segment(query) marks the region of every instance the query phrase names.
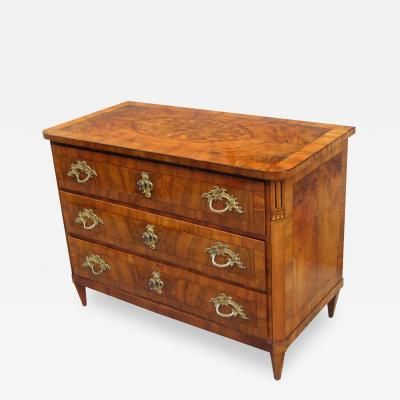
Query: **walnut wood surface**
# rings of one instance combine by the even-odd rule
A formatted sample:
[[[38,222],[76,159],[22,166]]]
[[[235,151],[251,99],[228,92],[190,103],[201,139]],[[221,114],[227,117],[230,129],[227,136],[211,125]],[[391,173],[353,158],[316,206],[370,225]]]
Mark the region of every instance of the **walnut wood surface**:
[[[185,217],[192,220],[223,227],[239,232],[252,234],[262,238],[264,234],[265,225],[264,182],[201,171],[193,170],[130,158],[88,151],[62,146],[52,146],[58,184],[61,189],[69,190],[101,197],[172,214]],[[218,214],[211,212],[206,198],[202,198],[202,194],[211,190],[215,186],[227,188],[228,193],[236,197],[244,212],[240,214],[234,211]],[[85,161],[97,172],[96,176],[84,183],[78,183],[74,178],[67,175],[71,165],[79,160]],[[138,189],[137,184],[142,171],[149,172],[154,188],[150,198],[146,198]],[[225,206],[223,202],[217,202],[215,207],[221,208]]]
[[[115,247],[157,260],[170,263],[186,269],[190,269],[221,279],[233,282],[245,286],[265,291],[265,265],[264,242],[166,217],[143,211],[61,191],[60,193],[66,231],[70,234]],[[212,265],[211,259],[206,249],[215,245],[218,241],[229,246],[240,258],[246,268],[242,269],[235,266],[224,268],[217,268]],[[82,224],[76,223],[78,212],[86,208],[91,209],[104,222],[89,230],[84,229]],[[146,246],[142,236],[149,224],[154,225],[154,229],[158,239],[155,250]],[[217,257],[217,262],[221,264],[227,262],[227,257]]]
[[[126,291],[135,295],[149,299],[198,316],[249,335],[268,339],[266,303],[266,295],[207,278],[190,272],[181,270],[126,253],[74,238],[68,237],[70,255],[73,273],[84,278],[100,282],[110,287]],[[221,292],[233,297],[234,301],[242,305],[249,319],[243,319],[238,317],[230,318],[221,317],[216,314],[214,306],[210,299],[217,296]],[[110,265],[110,269],[99,275],[93,275],[91,271],[83,267],[86,256],[99,255],[106,263]],[[151,291],[148,283],[153,271],[160,273],[160,277],[165,284],[161,295]],[[229,313],[230,309],[224,309],[224,313]]]
[[[338,292],[342,284],[344,207],[345,201],[345,182],[347,151],[347,144],[339,144],[331,154],[325,154],[314,167],[310,166],[295,177],[284,181],[281,209],[284,213],[284,218],[273,220],[271,215],[274,211],[272,206],[268,213],[271,219],[271,241],[266,251],[271,253],[272,327],[272,346],[276,343],[289,345],[298,335],[322,307],[329,303]],[[270,204],[276,204],[276,194],[269,189]]]
[[[143,158],[244,176],[262,179],[281,179],[293,174],[301,168],[301,164],[338,139],[348,138],[355,130],[351,127],[280,119],[193,109],[130,102],[126,102],[113,107],[45,130],[44,137],[54,142],[101,150]]]
[[[273,370],[274,378],[276,380],[280,380],[282,372],[285,353],[285,352],[280,349],[273,348],[271,352],[270,353]]]
[[[342,170],[342,154],[338,154],[318,169],[305,176],[294,184],[293,189],[293,257],[296,270],[292,276],[293,291],[292,326],[297,326],[320,300],[323,295],[341,279],[341,262],[339,254],[344,242],[339,241],[341,226],[343,219],[344,205],[342,189],[342,181],[344,177]]]
[[[340,293],[340,291],[343,286],[343,279],[329,291],[327,293],[320,301],[310,312],[307,316],[291,333],[285,340],[281,342],[277,342],[274,346],[271,343],[271,347],[279,346],[284,352],[289,346],[302,332],[312,321],[319,312],[328,305],[331,300]]]
[[[339,297],[339,293],[335,295],[333,299],[329,302],[327,306],[328,308],[328,314],[330,318],[334,318],[332,317],[334,316],[337,303],[338,297]]]
[[[355,128],[347,127],[127,102],[44,131],[45,137],[52,140],[53,155],[69,249],[74,282],[83,305],[86,305],[86,286],[168,316],[263,349],[270,352],[275,379],[280,379],[285,353],[289,346],[321,310],[327,306],[329,317],[333,316],[338,296],[343,283],[343,253],[347,148],[347,140]],[[201,195],[214,186],[225,187],[239,202],[245,213],[212,214]],[[205,249],[218,241],[225,243],[238,253],[247,268],[222,270],[213,268]],[[217,315],[214,306],[209,300],[223,291],[243,306],[250,319],[224,318]],[[71,165],[79,160],[87,162],[98,173],[85,183],[78,183],[67,175]],[[85,230],[75,222],[78,212],[89,207],[105,222],[92,230]],[[98,253],[112,268],[97,276],[82,266],[85,257]],[[146,198],[136,187],[141,172],[148,172],[154,185],[151,198]],[[143,245],[142,235],[148,224],[154,225],[159,241],[154,250]],[[159,272],[166,285],[161,295],[149,290],[148,282],[152,272]]]
[[[101,282],[88,279],[73,274],[72,278],[74,283],[103,293],[131,303],[146,309],[169,317],[209,331],[258,348],[267,351],[271,351],[271,345],[269,341],[258,337],[248,335],[236,330],[197,316],[151,300],[141,297],[132,294],[103,284]]]
[[[85,306],[87,305],[86,288],[87,287],[77,284],[79,283],[74,283],[80,299],[83,306]]]

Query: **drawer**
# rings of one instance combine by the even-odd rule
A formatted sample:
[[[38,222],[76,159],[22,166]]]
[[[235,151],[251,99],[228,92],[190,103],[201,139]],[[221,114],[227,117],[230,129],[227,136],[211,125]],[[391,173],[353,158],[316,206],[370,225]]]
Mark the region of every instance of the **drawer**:
[[[85,278],[100,282],[110,287],[126,291],[131,293],[203,318],[253,336],[267,338],[267,318],[266,295],[179,269],[156,262],[71,237],[68,237],[69,248],[73,273]]]
[[[157,260],[173,264],[218,278],[263,291],[266,287],[265,266],[265,244],[261,241],[171,218],[83,196],[61,191],[60,196],[63,210],[65,226],[67,233],[104,244],[109,245]]]
[[[101,197],[165,212],[236,231],[262,237],[265,232],[264,182],[186,168],[120,156],[56,145],[52,144],[52,148],[58,184],[60,188]]]

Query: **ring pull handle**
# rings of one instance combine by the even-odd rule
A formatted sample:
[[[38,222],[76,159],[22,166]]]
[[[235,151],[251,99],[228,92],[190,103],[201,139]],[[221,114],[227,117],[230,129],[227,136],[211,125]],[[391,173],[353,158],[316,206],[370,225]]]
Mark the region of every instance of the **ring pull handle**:
[[[154,186],[150,179],[149,173],[147,172],[141,172],[139,180],[137,182],[138,190],[147,198],[151,198],[152,194],[151,193],[153,189]]]
[[[210,302],[213,302],[217,315],[224,318],[239,317],[243,319],[250,319],[246,314],[245,310],[243,308],[240,304],[233,301],[232,297],[227,295],[221,292],[217,297],[210,299]],[[220,308],[224,306],[229,308],[232,310],[228,313],[223,313]]]
[[[165,285],[165,283],[161,280],[160,275],[160,273],[158,272],[153,271],[152,274],[151,278],[149,279],[148,284],[150,289],[158,294],[162,294],[162,291]]]
[[[87,161],[77,161],[76,163],[72,163],[70,167],[70,169],[67,175],[70,177],[75,178],[78,183],[84,183],[86,182],[93,177],[97,176],[97,175],[96,171],[89,166],[86,162]],[[81,178],[81,174],[85,174],[83,178]]]
[[[228,193],[226,189],[215,186],[208,192],[202,194],[201,198],[205,198],[208,200],[208,204],[210,211],[214,213],[221,214],[228,212],[234,211],[240,214],[244,212],[242,207],[239,204],[236,198]],[[213,203],[215,201],[225,201],[225,208],[219,209],[214,208]]]
[[[214,266],[217,268],[225,268],[232,267],[236,266],[241,269],[246,269],[246,268],[241,261],[239,255],[231,250],[229,246],[220,242],[218,242],[213,246],[205,250],[210,256],[213,267]],[[218,256],[227,257],[228,259],[226,263],[222,264],[217,263],[216,258]]]
[[[93,275],[99,275],[105,271],[111,269],[111,268],[104,260],[103,261],[99,255],[91,255],[86,257],[82,267],[90,269]]]
[[[97,225],[102,224],[103,224],[103,221],[90,209],[84,209],[78,213],[78,216],[75,221],[78,224],[82,224],[85,230],[89,230],[94,229]],[[90,223],[92,224],[88,225],[88,221],[92,222]]]
[[[143,234],[142,237],[146,246],[147,246],[154,250],[156,247],[157,242],[158,244],[159,239],[157,235],[155,233],[155,226],[153,225],[148,225],[146,226],[146,230]]]

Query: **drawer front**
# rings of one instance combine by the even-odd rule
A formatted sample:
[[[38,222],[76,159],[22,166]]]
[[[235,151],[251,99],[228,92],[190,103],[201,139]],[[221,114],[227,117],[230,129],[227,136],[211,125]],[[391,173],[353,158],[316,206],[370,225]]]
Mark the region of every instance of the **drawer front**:
[[[264,186],[263,182],[174,166],[125,157],[61,146],[52,144],[52,149],[59,188],[97,196],[162,211],[253,235],[263,236],[265,232],[265,217]]]
[[[104,244],[113,246],[161,261],[181,266],[215,277],[260,290],[265,290],[266,285],[265,268],[265,247],[264,242],[257,240],[167,217],[95,199],[60,191],[66,231],[70,234],[78,236]]]
[[[100,282],[108,286],[165,304],[179,310],[195,315],[253,336],[267,338],[267,318],[266,295],[215,280],[193,273],[172,267],[163,264],[74,238],[68,237],[70,254],[73,273],[79,276]]]

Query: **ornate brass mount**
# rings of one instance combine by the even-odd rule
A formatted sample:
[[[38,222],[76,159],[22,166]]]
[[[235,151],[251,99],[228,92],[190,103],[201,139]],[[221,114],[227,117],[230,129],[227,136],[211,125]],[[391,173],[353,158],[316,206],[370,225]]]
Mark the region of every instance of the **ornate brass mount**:
[[[211,258],[212,264],[217,268],[223,268],[232,267],[236,264],[238,268],[243,269],[247,269],[243,264],[240,259],[239,254],[233,252],[228,245],[224,244],[218,241],[214,246],[206,249],[206,252],[208,252]],[[216,263],[216,256],[223,256],[228,258],[227,262],[223,264]]]
[[[153,225],[147,225],[146,227],[146,231],[144,232],[142,236],[144,240],[145,245],[151,248],[151,249],[155,249],[156,247],[156,245],[159,240],[157,235],[156,235],[154,230],[155,226]]]
[[[75,221],[78,224],[82,224],[84,229],[86,230],[90,230],[94,228],[98,225],[103,223],[103,221],[90,209],[84,209],[78,213],[78,216]],[[87,225],[88,221],[91,221],[91,224],[89,226]]]
[[[217,186],[215,186],[208,192],[202,194],[201,198],[207,198],[210,211],[214,212],[212,213],[222,214],[228,211],[232,211],[233,210],[240,214],[244,212],[242,208],[239,204],[236,198],[231,195],[227,192],[225,188],[221,188]],[[214,201],[225,201],[225,208],[221,209],[216,209],[212,206]]]
[[[91,255],[86,257],[82,267],[90,269],[93,274],[95,275],[99,275],[105,271],[111,269],[111,268],[104,260],[103,261],[99,255]],[[96,270],[96,266],[98,267]]]
[[[244,310],[242,306],[234,301],[233,301],[232,297],[222,293],[216,297],[210,299],[210,302],[213,302],[216,310],[217,315],[225,318],[238,317],[245,319],[249,319]],[[232,311],[229,313],[222,313],[219,308],[223,306],[229,307]]]
[[[72,163],[69,171],[68,174],[69,177],[74,177],[78,183],[83,183],[87,182],[90,178],[97,176],[97,175],[96,171],[91,168],[85,161],[77,161],[76,163]],[[81,179],[81,174],[85,175],[83,179]]]
[[[140,176],[141,176],[139,180],[137,182],[138,190],[147,198],[151,198],[151,193],[153,189],[154,186],[150,179],[149,174],[148,172],[141,172]]]
[[[162,289],[164,288],[165,284],[161,279],[160,277],[160,273],[158,272],[153,271],[152,274],[152,276],[149,280],[148,284],[150,289],[158,294],[162,294]]]

